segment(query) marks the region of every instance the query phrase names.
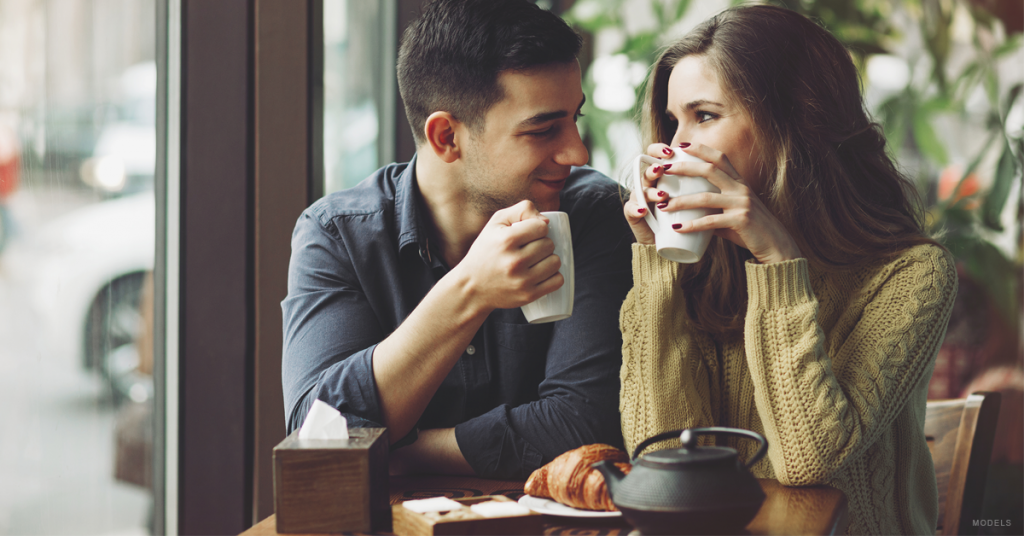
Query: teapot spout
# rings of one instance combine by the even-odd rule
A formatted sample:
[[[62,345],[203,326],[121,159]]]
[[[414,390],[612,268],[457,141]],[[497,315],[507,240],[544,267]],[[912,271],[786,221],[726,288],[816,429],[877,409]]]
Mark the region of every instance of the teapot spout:
[[[625,476],[619,468],[610,460],[604,460],[591,465],[591,467],[598,470],[604,477],[609,494],[614,502],[616,488]]]

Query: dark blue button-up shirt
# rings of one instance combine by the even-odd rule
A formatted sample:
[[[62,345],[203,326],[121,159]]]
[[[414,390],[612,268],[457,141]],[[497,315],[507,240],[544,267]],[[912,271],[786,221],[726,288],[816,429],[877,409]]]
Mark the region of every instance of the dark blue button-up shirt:
[[[618,325],[618,311],[631,285],[631,233],[623,217],[618,187],[592,168],[574,168],[560,197],[560,210],[569,213],[575,260],[575,293],[573,315],[567,320],[537,325],[528,324],[519,308],[493,310],[441,385],[416,424],[419,429],[453,427],[461,453],[479,476],[521,479],[566,450],[593,443],[622,444],[618,408],[621,337]],[[382,419],[371,361],[375,346],[397,328],[448,269],[428,237],[426,217],[414,172],[415,158],[408,164],[390,164],[353,188],[327,196],[310,206],[300,217],[293,233],[287,297],[282,303],[284,323],[283,384],[288,432],[300,426],[313,400],[320,399],[343,412],[351,426],[381,426]]]

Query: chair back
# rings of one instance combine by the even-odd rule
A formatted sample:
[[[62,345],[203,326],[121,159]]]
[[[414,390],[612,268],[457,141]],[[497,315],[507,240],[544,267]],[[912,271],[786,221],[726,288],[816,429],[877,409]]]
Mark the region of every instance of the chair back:
[[[926,403],[925,434],[935,467],[939,499],[938,534],[948,535],[967,534],[977,534],[979,526],[974,526],[973,520],[979,520],[987,475],[995,434],[1000,402],[1000,393],[988,392],[976,392],[963,399],[931,400]]]

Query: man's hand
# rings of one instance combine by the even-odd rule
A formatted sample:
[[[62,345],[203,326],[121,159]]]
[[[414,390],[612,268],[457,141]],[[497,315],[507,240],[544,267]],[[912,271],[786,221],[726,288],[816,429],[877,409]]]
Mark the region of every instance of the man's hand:
[[[531,302],[560,288],[564,283],[564,278],[558,271],[562,262],[553,253],[555,248],[553,240],[547,238],[548,222],[530,201],[523,201],[513,206],[496,212],[481,232],[462,261],[452,270],[477,308],[487,311],[499,308],[515,308]]]

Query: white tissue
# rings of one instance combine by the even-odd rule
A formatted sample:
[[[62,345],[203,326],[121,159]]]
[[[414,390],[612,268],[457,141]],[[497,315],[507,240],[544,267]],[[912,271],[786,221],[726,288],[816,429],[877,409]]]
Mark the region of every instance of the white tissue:
[[[298,439],[303,440],[326,440],[345,439],[349,438],[346,418],[335,409],[321,400],[315,400],[312,405],[299,431]]]
[[[405,501],[402,503],[404,507],[414,512],[422,514],[425,513],[458,510],[464,506],[460,503],[445,497],[435,497],[433,498]]]
[[[515,502],[510,502],[489,501],[487,502],[471,505],[470,509],[481,516],[489,518],[494,517],[505,517],[527,515],[531,512],[531,510]]]

